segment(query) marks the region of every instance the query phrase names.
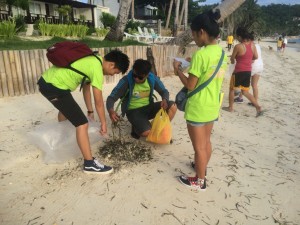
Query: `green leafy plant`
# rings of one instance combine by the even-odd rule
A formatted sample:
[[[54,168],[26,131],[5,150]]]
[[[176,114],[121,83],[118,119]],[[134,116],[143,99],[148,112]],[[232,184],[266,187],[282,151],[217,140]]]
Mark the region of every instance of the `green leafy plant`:
[[[95,30],[98,37],[105,37],[109,31],[109,29],[103,28],[96,28]]]
[[[6,38],[10,39],[14,37],[16,33],[16,23],[14,19],[11,19],[11,20],[0,22],[0,37],[4,38],[5,40]]]
[[[100,20],[105,28],[112,27],[112,26],[115,22],[116,21],[116,17],[108,13],[102,12],[102,15],[100,16]]]

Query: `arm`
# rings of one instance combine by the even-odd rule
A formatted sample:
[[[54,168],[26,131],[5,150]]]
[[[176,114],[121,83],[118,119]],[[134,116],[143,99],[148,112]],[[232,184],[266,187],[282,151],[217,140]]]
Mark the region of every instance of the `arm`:
[[[254,60],[258,59],[258,55],[256,47],[252,42],[252,48],[253,56],[252,60]]]
[[[235,46],[233,50],[233,52],[230,59],[231,60],[231,64],[234,64],[235,63],[235,59],[238,54],[239,50],[239,46],[241,46],[239,44]]]
[[[173,64],[174,70],[175,75],[179,76],[180,79],[184,86],[189,90],[193,90],[196,86],[198,81],[198,77],[194,76],[193,74],[189,74],[189,75],[187,78],[184,74],[180,69],[180,62],[174,60]]]
[[[87,109],[87,117],[92,120],[94,120],[94,114],[93,109],[92,102],[91,98],[92,100],[91,94],[90,83],[87,83],[83,85],[83,96]]]
[[[162,98],[161,105],[162,108],[166,110],[168,106],[169,96],[169,92],[165,87],[164,85],[159,78],[155,76],[155,80],[154,89],[155,90],[159,93]]]
[[[107,133],[107,128],[105,115],[105,111],[104,107],[102,91],[96,88],[97,87],[92,87],[93,91],[95,106],[98,116],[100,120],[101,125],[100,128],[101,129],[100,131],[101,135],[103,135]]]
[[[115,122],[119,120],[119,117],[117,113],[114,109],[114,103],[124,96],[126,94],[128,87],[128,82],[126,77],[123,77],[116,86],[108,97],[106,102],[106,106],[107,110],[109,113],[110,118],[112,122]]]

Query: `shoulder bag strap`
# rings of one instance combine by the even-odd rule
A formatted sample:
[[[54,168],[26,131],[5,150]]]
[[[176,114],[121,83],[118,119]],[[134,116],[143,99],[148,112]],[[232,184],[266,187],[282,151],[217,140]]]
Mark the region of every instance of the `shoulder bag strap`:
[[[216,69],[213,75],[205,82],[200,85],[195,89],[188,94],[187,97],[191,97],[192,96],[203,89],[204,88],[211,82],[219,70],[223,62],[224,57],[225,53],[223,49],[222,52],[222,54]]]

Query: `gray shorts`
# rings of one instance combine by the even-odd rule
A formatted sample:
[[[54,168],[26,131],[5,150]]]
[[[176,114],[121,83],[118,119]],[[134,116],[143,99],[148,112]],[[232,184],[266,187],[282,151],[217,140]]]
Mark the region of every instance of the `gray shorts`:
[[[151,129],[151,124],[149,120],[153,119],[157,113],[161,108],[161,102],[154,102],[156,103],[151,103],[148,105],[140,108],[129,110],[126,113],[128,120],[132,125],[135,132],[140,135],[141,134],[146,131]],[[175,104],[173,100],[168,102],[168,107],[167,112],[171,106]]]

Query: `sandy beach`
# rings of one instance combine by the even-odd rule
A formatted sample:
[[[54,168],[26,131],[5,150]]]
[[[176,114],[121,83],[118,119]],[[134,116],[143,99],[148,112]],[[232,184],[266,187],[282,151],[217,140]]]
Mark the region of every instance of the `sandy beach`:
[[[208,189],[204,192],[194,191],[180,184],[176,177],[182,174],[195,175],[189,163],[193,160],[193,150],[187,131],[182,112],[178,112],[172,122],[173,130],[173,144],[161,146],[140,141],[153,147],[154,157],[152,161],[124,167],[110,175],[87,175],[82,172],[82,159],[80,155],[61,163],[45,163],[41,149],[31,143],[27,134],[42,124],[56,121],[57,111],[39,94],[16,97],[0,98],[0,154],[1,160],[0,171],[1,175],[0,186],[0,224],[7,225],[84,225],[134,225],[138,224],[157,225],[197,224],[214,225],[234,224],[239,225],[268,225],[275,224],[300,225],[300,80],[298,76],[300,69],[300,53],[289,47],[283,54],[268,48],[269,42],[261,42],[264,65],[264,71],[259,82],[259,102],[266,111],[263,116],[256,118],[254,108],[247,105],[247,100],[242,104],[234,104],[234,112],[221,111],[220,121],[215,123],[212,137],[213,151],[208,170]],[[169,76],[161,79],[169,90],[172,100],[182,86],[177,76]],[[227,73],[223,87],[225,94],[223,106],[228,106],[228,87],[230,77]],[[84,103],[80,91],[73,94],[84,109]],[[93,152],[97,157],[98,148],[103,143],[99,141],[92,146]],[[104,96],[108,96],[114,85],[104,86]],[[124,132],[130,139],[129,128]],[[274,42],[273,49],[277,48]]]

